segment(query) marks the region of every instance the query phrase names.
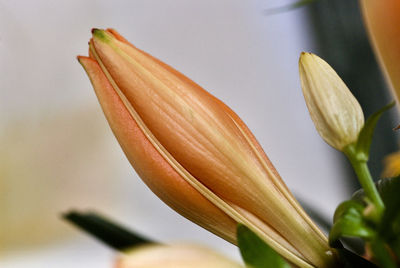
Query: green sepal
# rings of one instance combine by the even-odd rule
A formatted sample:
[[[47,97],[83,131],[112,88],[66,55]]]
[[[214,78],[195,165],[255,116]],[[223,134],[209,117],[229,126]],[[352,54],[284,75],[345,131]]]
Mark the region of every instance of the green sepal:
[[[64,214],[63,213],[63,218],[78,227],[114,249],[121,251],[124,251],[136,246],[139,246],[144,244],[155,243],[148,239],[141,236],[110,220],[105,217],[98,214],[94,212],[86,212],[70,211]]]
[[[337,208],[334,215],[334,224],[329,234],[329,244],[334,248],[336,244],[340,237],[357,237],[365,239],[371,239],[375,236],[376,232],[369,226],[368,222],[364,219],[363,214],[364,208],[363,204],[353,200],[349,200],[340,204]]]
[[[108,33],[105,30],[94,28],[93,27],[92,32],[93,36],[98,38],[100,40],[106,43],[109,43],[112,39]]]
[[[266,268],[270,267],[279,268],[292,268],[284,259],[262,240],[247,227],[241,224],[238,224],[237,229],[237,234],[238,246],[240,250],[241,255],[247,267],[256,268]]]
[[[372,140],[375,127],[380,118],[383,114],[385,112],[391,108],[395,105],[394,101],[389,104],[385,106],[370,116],[366,121],[359,135],[355,146],[355,150],[357,154],[357,157],[361,160],[367,161],[369,157],[369,153]]]

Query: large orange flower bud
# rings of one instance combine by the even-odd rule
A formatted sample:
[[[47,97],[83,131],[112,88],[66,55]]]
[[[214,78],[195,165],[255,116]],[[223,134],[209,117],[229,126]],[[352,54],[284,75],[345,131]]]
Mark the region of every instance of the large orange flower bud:
[[[330,267],[334,261],[334,255],[328,245],[326,238],[313,223],[299,205],[283,182],[256,140],[238,116],[224,104],[192,81],[177,71],[130,44],[114,30],[99,30],[95,29],[90,44],[90,57],[78,57],[88,74],[94,87],[100,103],[113,131],[131,164],[156,195],[182,215],[235,244],[235,226],[238,222],[247,225],[274,249],[292,263],[300,267]]]

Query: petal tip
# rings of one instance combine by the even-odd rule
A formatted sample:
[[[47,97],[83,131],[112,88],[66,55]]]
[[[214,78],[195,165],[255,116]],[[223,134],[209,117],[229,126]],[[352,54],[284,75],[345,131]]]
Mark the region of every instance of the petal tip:
[[[300,53],[300,58],[299,60],[301,61],[309,57],[313,57],[315,56],[314,54],[309,52],[304,52],[304,51]]]
[[[92,34],[94,39],[97,39],[104,42],[108,42],[111,41],[111,37],[110,36],[106,31],[101,29],[93,28],[92,30]]]

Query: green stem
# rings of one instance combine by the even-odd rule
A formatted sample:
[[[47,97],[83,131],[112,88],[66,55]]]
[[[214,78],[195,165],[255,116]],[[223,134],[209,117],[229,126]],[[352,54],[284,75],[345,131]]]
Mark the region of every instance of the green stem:
[[[374,218],[377,222],[380,219],[384,209],[384,204],[378,192],[370,173],[367,163],[367,159],[362,155],[358,155],[355,150],[354,146],[351,145],[345,148],[344,152],[348,158],[354,170],[363,189],[366,196],[374,205],[376,214]]]

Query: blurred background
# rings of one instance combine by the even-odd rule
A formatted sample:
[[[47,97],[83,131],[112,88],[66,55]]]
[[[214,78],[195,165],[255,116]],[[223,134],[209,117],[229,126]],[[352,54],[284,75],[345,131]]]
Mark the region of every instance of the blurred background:
[[[190,241],[207,245],[226,255],[239,260],[238,249],[183,218],[161,202],[142,182],[130,166],[107,124],[88,79],[76,59],[76,55],[86,55],[91,28],[115,28],[132,43],[176,68],[232,107],[250,127],[289,187],[304,203],[319,211],[329,220],[337,204],[350,196],[352,191],[358,187],[343,156],[324,143],[315,130],[304,102],[299,83],[297,62],[301,51],[314,52],[326,59],[340,74],[359,100],[368,115],[390,101],[363,28],[356,1],[321,1],[308,7],[268,16],[266,10],[288,4],[294,1],[272,0],[264,1],[218,0],[188,1],[184,0],[86,1],[52,1],[48,0],[24,1],[0,0],[0,266],[8,268],[29,267],[110,267],[115,257],[115,252],[61,220],[61,214],[71,209],[91,209],[96,210],[153,239],[165,242]],[[395,124],[389,115],[379,125],[376,139],[385,142],[373,144],[372,172],[377,178],[382,170],[381,158],[396,149],[396,142],[390,130]]]

